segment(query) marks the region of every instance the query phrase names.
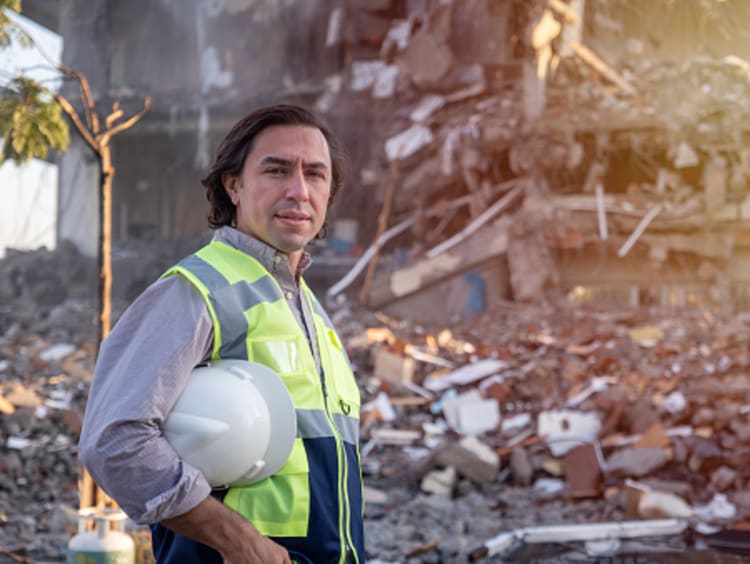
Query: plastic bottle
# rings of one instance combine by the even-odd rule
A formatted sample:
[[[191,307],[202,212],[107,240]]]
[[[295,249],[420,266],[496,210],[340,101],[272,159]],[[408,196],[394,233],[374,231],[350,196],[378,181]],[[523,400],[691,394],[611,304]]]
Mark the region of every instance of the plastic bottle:
[[[88,508],[79,511],[78,534],[71,539],[68,544],[67,564],[135,564],[135,544],[132,538],[124,532],[124,521],[128,518],[121,510],[108,508]],[[87,530],[93,520],[95,530]]]

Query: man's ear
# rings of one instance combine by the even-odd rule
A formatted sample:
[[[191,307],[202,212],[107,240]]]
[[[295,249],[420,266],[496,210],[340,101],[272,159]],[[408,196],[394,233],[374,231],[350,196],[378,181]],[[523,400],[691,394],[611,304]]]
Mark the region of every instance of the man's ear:
[[[225,191],[234,205],[237,205],[238,194],[237,193],[240,187],[240,184],[238,176],[225,173],[227,174],[222,175],[222,183]]]

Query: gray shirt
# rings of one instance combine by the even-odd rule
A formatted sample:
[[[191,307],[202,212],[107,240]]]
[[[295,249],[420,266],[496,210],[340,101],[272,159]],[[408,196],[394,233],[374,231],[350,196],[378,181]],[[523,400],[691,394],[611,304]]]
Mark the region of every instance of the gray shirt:
[[[202,296],[182,276],[171,276],[157,281],[146,289],[123,314],[101,346],[88,401],[79,446],[79,457],[93,478],[137,524],[153,523],[183,514],[196,506],[209,495],[211,487],[199,471],[179,459],[161,432],[161,426],[181,393],[193,368],[210,357],[213,345],[213,328],[211,318]],[[245,252],[258,259],[277,281],[309,340],[316,362],[320,366],[311,313],[305,299],[300,299],[299,276],[311,263],[309,255],[303,255],[296,274],[292,274],[286,255],[258,240],[228,226],[215,231],[214,238]]]

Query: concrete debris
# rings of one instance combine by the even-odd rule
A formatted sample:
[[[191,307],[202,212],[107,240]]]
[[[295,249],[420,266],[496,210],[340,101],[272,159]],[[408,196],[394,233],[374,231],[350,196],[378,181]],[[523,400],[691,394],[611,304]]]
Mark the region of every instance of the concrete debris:
[[[388,330],[358,329],[353,319],[349,353],[362,374],[371,373],[362,388],[375,397],[387,389],[397,413],[396,421],[378,421],[368,428],[371,435],[378,426],[401,434],[407,428],[423,434],[407,448],[427,448],[417,461],[398,444],[377,444],[364,458],[377,458],[365,480],[394,496],[394,485],[402,480],[420,494],[400,510],[390,510],[368,525],[378,531],[411,513],[420,496],[439,495],[469,505],[472,491],[488,495],[487,506],[503,503],[502,515],[495,515],[499,531],[524,523],[564,523],[560,507],[579,507],[577,521],[689,518],[714,527],[741,526],[747,514],[743,493],[750,481],[745,461],[750,452],[750,439],[743,433],[750,413],[740,393],[748,385],[744,373],[750,318],[744,315],[727,316],[701,309],[583,308],[562,304],[555,306],[497,306],[485,315],[451,326],[450,338],[439,338],[441,328],[378,316]],[[404,342],[454,363],[455,368],[436,375],[434,365],[416,360],[410,383],[436,393],[432,400],[418,405],[398,401],[415,393],[374,375],[371,351],[385,334],[405,352]],[[522,491],[542,510],[525,522],[522,509],[513,510],[504,503]],[[479,445],[496,459],[482,458],[469,444]],[[443,543],[433,550],[444,555],[449,548]],[[465,343],[451,351],[450,342]],[[494,402],[491,414],[483,409]],[[727,413],[720,423],[718,413]]]
[[[426,380],[425,387],[429,390],[436,392],[445,390],[455,386],[473,383],[497,373],[508,365],[505,361],[494,359],[486,359],[465,365],[458,369],[441,375],[437,375]]]
[[[726,495],[717,493],[713,497],[708,504],[698,506],[693,509],[697,516],[706,522],[715,523],[721,523],[733,520],[737,514],[737,507],[728,499]]]
[[[667,486],[651,485],[641,482],[637,482],[628,479],[625,483],[625,506],[629,515],[643,519],[688,518],[693,515],[693,510],[688,503],[689,494],[681,496],[674,492],[666,491]]]
[[[458,443],[447,443],[435,450],[431,458],[432,464],[442,467],[454,467],[460,475],[478,484],[491,483],[494,481],[498,473],[498,467],[497,463],[488,462],[485,458],[479,456],[473,451]]]
[[[393,96],[396,88],[396,81],[398,77],[398,68],[394,65],[387,65],[380,61],[364,61],[352,63],[352,76],[350,88],[354,91],[359,91],[371,89],[371,93],[374,98],[389,98]]]
[[[477,390],[471,390],[443,402],[443,411],[449,426],[460,434],[465,436],[480,435],[486,432],[496,429],[500,421],[500,414],[498,404],[494,399],[484,399]]]
[[[629,448],[615,452],[606,462],[606,471],[608,475],[621,478],[632,477],[640,477],[650,474],[663,466],[667,463],[667,458],[663,450],[658,448]]]
[[[387,140],[385,144],[385,151],[389,161],[406,159],[433,141],[433,136],[430,129],[420,124],[416,124],[411,127]]]
[[[569,493],[572,499],[595,498],[601,496],[601,489],[604,478],[600,460],[601,455],[594,443],[585,443],[577,446],[565,453],[564,460],[564,471]]]
[[[441,470],[432,470],[425,474],[420,485],[421,490],[426,493],[433,494],[438,494],[452,497],[453,492],[457,479],[457,472],[455,466],[449,466]]]
[[[408,382],[412,381],[415,368],[415,360],[411,357],[406,357],[389,351],[384,348],[378,348],[375,354],[374,368],[375,376],[387,380],[394,380],[402,382]]]
[[[555,456],[562,456],[570,450],[582,443],[589,443],[594,441],[599,433],[601,425],[598,415],[594,413],[585,413],[568,410],[555,410],[553,411],[545,411],[539,414],[537,424],[537,431],[548,443],[551,453]]]
[[[565,491],[565,483],[561,480],[553,478],[546,478],[542,477],[535,481],[532,487],[532,491],[541,499],[555,499]]]
[[[527,487],[531,484],[534,473],[534,469],[530,460],[529,455],[525,449],[521,447],[516,447],[512,449],[510,461],[511,476],[514,484],[521,486]]]
[[[363,298],[370,307],[428,322],[435,321],[434,301],[450,304],[443,312],[445,320],[474,316],[493,301],[538,302],[567,295],[581,302],[610,298],[637,305],[683,305],[689,302],[731,307],[742,300],[750,269],[745,265],[749,241],[742,223],[750,216],[750,199],[745,190],[750,173],[750,155],[742,129],[750,110],[746,60],[738,55],[714,56],[696,53],[680,63],[659,57],[642,37],[621,37],[629,9],[578,2],[533,1],[516,10],[513,3],[482,1],[460,8],[453,2],[411,3],[405,11],[391,8],[376,13],[381,20],[390,20],[388,31],[351,43],[350,88],[337,94],[343,102],[366,104],[377,125],[368,136],[370,151],[362,168],[373,178],[387,178],[391,160],[400,162],[388,224],[400,226],[398,236],[380,244],[375,275]],[[509,181],[517,183],[518,196],[494,214],[495,223],[474,229],[483,213],[499,201]],[[361,216],[360,236],[366,238],[374,229],[373,219]],[[361,9],[351,9],[352,27],[358,20]],[[596,21],[601,31],[590,33],[588,21]],[[475,271],[478,284],[461,278]],[[367,43],[382,34],[381,43]],[[458,236],[463,246],[452,247]]]
[[[678,517],[689,512],[712,525],[731,526],[750,516],[743,494],[750,480],[746,462],[750,445],[746,347],[750,341],[750,317],[703,310],[587,309],[569,306],[496,306],[487,314],[450,328],[399,321],[343,302],[333,312],[358,375],[363,395],[363,468],[371,502],[367,507],[368,549],[374,558],[402,559],[409,548],[441,538],[422,558],[439,553],[449,560],[501,529],[535,524],[654,517]],[[69,526],[74,526],[78,475],[75,446],[94,357],[94,328],[79,325],[79,319],[94,317],[95,305],[71,298],[56,307],[76,315],[59,315],[54,330],[49,327],[44,305],[3,317],[6,329],[0,337],[0,359],[8,364],[0,376],[2,442],[0,446],[0,509],[7,523],[0,530],[0,546],[18,548],[39,559],[53,561],[64,553]],[[382,538],[419,514],[425,530],[400,546]],[[412,363],[407,380],[375,368],[384,349],[399,368],[409,359]],[[630,508],[624,501],[632,476],[652,492]],[[435,494],[452,502],[448,506],[431,499]],[[13,257],[0,265],[16,268]]]

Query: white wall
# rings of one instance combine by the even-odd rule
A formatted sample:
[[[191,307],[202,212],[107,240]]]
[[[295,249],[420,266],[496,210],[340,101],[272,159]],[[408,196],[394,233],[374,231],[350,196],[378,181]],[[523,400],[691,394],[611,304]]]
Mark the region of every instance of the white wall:
[[[0,257],[4,256],[6,248],[34,249],[44,245],[51,250],[55,246],[56,234],[58,166],[41,161],[34,160],[19,167],[9,161],[0,166]],[[34,40],[36,46],[21,48],[15,41],[9,48],[0,50],[0,84],[20,74],[42,81],[48,87],[57,88],[60,82],[53,68],[59,64],[62,51],[62,40],[60,36],[13,12],[7,12]]]
[[[0,191],[2,195],[0,207],[0,257],[4,256],[7,247],[22,249],[33,249],[43,246],[53,250],[56,236],[55,230],[57,210],[57,189],[58,175],[57,166],[37,161],[18,167],[10,163],[0,166]]]

